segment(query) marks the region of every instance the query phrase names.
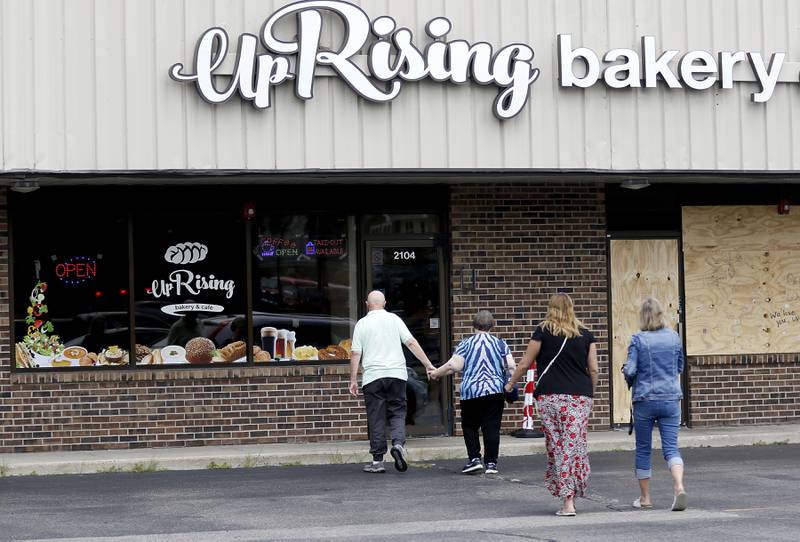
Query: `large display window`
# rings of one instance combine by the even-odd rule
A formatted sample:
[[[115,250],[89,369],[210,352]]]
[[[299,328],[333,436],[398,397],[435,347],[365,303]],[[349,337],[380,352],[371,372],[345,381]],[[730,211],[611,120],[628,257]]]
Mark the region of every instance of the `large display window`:
[[[436,234],[440,214],[408,212],[420,203],[404,190],[380,189],[399,213],[365,214],[358,211],[359,198],[346,197],[363,188],[319,187],[296,202],[297,187],[176,185],[152,187],[47,187],[30,194],[9,194],[10,209],[14,367],[20,371],[176,367],[349,362],[352,331],[363,307],[359,298],[368,282],[365,272],[365,239],[388,236]],[[391,300],[396,308],[412,302],[401,292]],[[87,213],[80,202],[92,202]],[[396,285],[396,276],[383,287]]]
[[[66,367],[108,367],[127,366],[130,362],[130,345],[128,229],[128,217],[111,209],[95,209],[89,218],[83,215],[78,205],[41,203],[14,216],[13,229],[17,242],[13,244],[14,333],[15,367],[22,369],[48,369]]]
[[[175,365],[247,362],[249,351],[256,361],[270,361],[260,351],[247,348],[247,327],[245,226],[234,210],[213,212],[167,209],[134,215],[135,334],[135,356],[137,365]]]
[[[346,360],[350,358],[350,340],[355,322],[356,306],[356,260],[352,246],[355,220],[351,217],[332,214],[270,215],[258,220],[253,245],[253,323],[262,348],[269,351],[275,358],[307,361],[322,360]]]

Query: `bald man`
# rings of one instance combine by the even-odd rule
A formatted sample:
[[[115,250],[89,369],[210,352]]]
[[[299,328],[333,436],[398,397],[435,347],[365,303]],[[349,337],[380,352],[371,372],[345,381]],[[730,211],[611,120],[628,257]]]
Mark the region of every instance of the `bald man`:
[[[350,392],[354,397],[358,396],[357,376],[359,364],[363,364],[362,385],[367,412],[370,448],[374,460],[363,468],[364,473],[385,473],[383,462],[387,451],[386,422],[388,418],[392,443],[391,453],[397,470],[403,472],[407,470],[405,447],[406,392],[407,370],[402,345],[405,344],[418,360],[429,370],[435,369],[427,356],[401,319],[396,315],[385,310],[386,299],[381,291],[371,291],[366,302],[369,313],[356,323],[352,343]]]

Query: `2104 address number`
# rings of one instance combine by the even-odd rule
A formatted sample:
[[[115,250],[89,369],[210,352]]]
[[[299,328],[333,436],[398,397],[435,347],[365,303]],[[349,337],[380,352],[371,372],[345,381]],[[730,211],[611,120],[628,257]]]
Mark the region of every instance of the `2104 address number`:
[[[398,260],[415,260],[416,256],[415,251],[394,251],[393,259],[397,261]]]

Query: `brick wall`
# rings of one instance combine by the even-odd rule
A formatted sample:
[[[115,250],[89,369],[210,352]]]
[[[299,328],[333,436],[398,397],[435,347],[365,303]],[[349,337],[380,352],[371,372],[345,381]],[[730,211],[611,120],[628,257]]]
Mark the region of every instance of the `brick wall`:
[[[362,401],[351,398],[348,393],[349,365],[324,365],[299,367],[267,367],[146,371],[110,371],[87,373],[13,374],[9,386],[7,373],[3,375],[4,390],[0,452],[20,451],[77,450],[315,441],[366,439],[366,416]]]
[[[452,240],[452,340],[454,345],[472,331],[471,322],[476,311],[485,307],[494,313],[497,323],[493,332],[508,342],[516,359],[521,359],[533,329],[533,324],[544,317],[549,297],[558,291],[565,291],[573,297],[578,316],[599,340],[600,379],[590,428],[607,429],[609,425],[608,364],[607,345],[607,277],[604,191],[602,186],[593,184],[493,184],[454,186],[451,192],[450,221]],[[521,425],[521,402],[505,411],[503,431],[516,429]],[[461,290],[463,269],[468,269],[464,276],[471,277],[471,271],[477,273],[475,292]],[[456,410],[456,429],[460,419]]]
[[[689,359],[690,397],[690,414],[692,425],[698,427],[720,425],[766,424],[800,421],[800,354],[784,354],[778,355],[725,356],[693,357]]]

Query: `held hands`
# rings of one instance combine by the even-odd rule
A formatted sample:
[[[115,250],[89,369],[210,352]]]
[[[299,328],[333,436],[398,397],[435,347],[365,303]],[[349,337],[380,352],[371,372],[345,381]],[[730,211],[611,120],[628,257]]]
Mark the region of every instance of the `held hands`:
[[[514,385],[510,382],[509,382],[505,384],[504,388],[505,392],[510,393],[513,391],[514,387]]]
[[[427,369],[426,373],[429,380],[437,380],[439,377],[438,373],[437,375],[437,370],[433,367],[431,367]]]

